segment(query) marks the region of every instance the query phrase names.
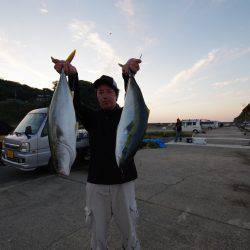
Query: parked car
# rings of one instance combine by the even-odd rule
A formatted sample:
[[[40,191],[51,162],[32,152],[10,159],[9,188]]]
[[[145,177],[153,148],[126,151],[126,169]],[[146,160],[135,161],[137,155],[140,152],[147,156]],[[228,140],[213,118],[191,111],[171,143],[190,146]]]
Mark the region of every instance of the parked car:
[[[206,121],[201,121],[201,125],[203,129],[206,129],[211,130],[219,127],[219,123],[220,122],[216,121],[204,120]]]
[[[48,129],[47,108],[43,108],[39,109],[33,110],[27,114],[12,133],[4,137],[2,144],[2,160],[4,164],[8,166],[13,167],[26,171],[30,171],[42,166],[47,166],[50,162],[51,154],[49,145],[48,134]],[[81,150],[84,148],[88,148],[89,146],[88,134],[86,130],[81,129],[77,131],[77,136],[76,147],[77,151]]]
[[[202,121],[201,124],[202,128],[205,129],[212,130],[214,127],[214,125],[212,121]]]
[[[199,119],[190,119],[188,120],[182,120],[182,131],[192,132],[195,133],[200,133],[204,132],[204,131],[201,125],[201,120]]]

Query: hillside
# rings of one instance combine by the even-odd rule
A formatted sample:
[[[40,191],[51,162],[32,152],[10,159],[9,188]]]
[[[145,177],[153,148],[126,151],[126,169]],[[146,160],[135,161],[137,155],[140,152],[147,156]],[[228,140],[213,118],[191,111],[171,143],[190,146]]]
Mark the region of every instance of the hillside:
[[[234,119],[234,121],[236,124],[240,124],[245,121],[250,121],[250,102],[242,111],[239,116]]]
[[[14,128],[26,114],[30,111],[37,108],[48,107],[50,103],[53,93],[53,91],[49,89],[41,89],[35,88],[15,82],[0,79],[0,122],[4,122],[8,124]],[[80,87],[80,97],[83,103],[93,109],[98,108],[95,91],[93,88],[91,83],[86,81],[81,80],[79,81]]]
[[[33,101],[40,98],[49,100],[51,97],[53,93],[53,91],[47,88],[42,89],[34,88],[31,87],[27,85],[16,82],[0,79],[0,101],[13,100],[20,100],[24,102],[27,101]]]

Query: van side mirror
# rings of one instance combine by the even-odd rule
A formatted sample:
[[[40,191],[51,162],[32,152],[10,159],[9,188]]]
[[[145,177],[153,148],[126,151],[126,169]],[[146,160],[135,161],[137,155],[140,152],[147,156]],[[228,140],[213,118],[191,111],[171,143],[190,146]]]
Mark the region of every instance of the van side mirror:
[[[27,135],[32,134],[32,127],[31,126],[27,126],[25,129],[25,134]]]

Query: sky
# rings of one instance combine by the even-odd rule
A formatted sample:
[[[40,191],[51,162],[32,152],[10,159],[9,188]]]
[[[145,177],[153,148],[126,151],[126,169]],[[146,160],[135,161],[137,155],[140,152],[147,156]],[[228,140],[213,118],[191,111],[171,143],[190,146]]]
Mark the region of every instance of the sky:
[[[118,102],[122,107],[124,100],[123,81],[118,63],[124,63],[130,58],[138,58],[142,54],[141,70],[135,76],[150,112],[149,122],[174,122],[177,117],[184,119],[206,119],[224,121],[232,121],[250,101],[250,0],[244,0],[138,0],[74,0],[68,1],[60,0],[49,0],[45,1],[25,0],[21,1],[13,0],[6,1],[0,0],[1,7],[0,24],[0,78],[19,82],[36,88],[52,88],[52,82],[59,79],[59,75],[54,69],[50,57],[65,59],[73,49],[77,50],[76,55],[72,63],[77,69],[80,79],[93,82],[103,74],[113,76],[121,91]]]

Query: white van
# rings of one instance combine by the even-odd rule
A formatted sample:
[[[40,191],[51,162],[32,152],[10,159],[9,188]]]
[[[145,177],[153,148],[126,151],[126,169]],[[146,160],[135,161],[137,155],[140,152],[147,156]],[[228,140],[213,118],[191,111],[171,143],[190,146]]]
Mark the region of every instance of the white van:
[[[187,132],[200,133],[204,132],[203,131],[201,124],[201,120],[199,119],[190,119],[186,120],[182,120],[182,131]]]
[[[8,166],[17,168],[21,170],[27,171],[31,171],[41,166],[44,166],[49,164],[51,154],[49,145],[48,136],[47,108],[42,108],[40,109],[32,110],[27,114],[12,133],[8,135],[3,139],[2,146],[2,160],[4,164]],[[77,130],[77,139],[76,146],[77,150],[89,147],[88,134],[86,130]]]

